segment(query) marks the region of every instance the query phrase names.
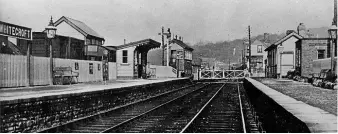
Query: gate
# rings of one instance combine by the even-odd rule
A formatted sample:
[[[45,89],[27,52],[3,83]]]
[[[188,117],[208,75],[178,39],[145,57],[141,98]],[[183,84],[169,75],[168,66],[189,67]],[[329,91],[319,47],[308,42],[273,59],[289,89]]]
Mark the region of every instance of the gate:
[[[250,75],[248,71],[244,70],[201,70],[199,75],[200,75],[199,79],[241,79],[245,77],[249,77]]]

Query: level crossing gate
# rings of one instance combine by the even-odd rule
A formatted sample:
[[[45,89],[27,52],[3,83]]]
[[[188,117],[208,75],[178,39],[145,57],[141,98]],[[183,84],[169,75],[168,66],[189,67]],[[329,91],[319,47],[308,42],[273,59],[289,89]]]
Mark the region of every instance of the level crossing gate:
[[[248,71],[244,70],[201,70],[199,73],[199,79],[203,80],[204,79],[242,79],[246,77],[250,77],[250,73]]]

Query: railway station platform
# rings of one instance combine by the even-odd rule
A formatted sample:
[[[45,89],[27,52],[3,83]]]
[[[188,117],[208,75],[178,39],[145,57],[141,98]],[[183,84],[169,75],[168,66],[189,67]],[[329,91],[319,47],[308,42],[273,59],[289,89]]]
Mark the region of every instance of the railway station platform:
[[[127,80],[123,80],[109,81],[105,83],[103,82],[89,82],[70,85],[64,85],[42,86],[29,87],[9,88],[0,88],[0,101],[8,101],[22,99],[37,98],[47,96],[61,95],[68,94],[87,92],[104,90],[107,89],[114,89],[128,87],[158,83],[171,81],[175,80],[186,79],[188,78],[164,78],[162,79],[141,79]]]
[[[316,92],[319,92],[317,97],[321,95],[324,99],[326,97],[322,90],[328,90],[326,89],[312,89],[311,85],[307,85],[306,83],[301,83],[288,80],[269,79],[257,80],[250,78],[246,78],[246,81],[250,83],[257,89],[264,94],[273,100],[276,104],[280,106],[299,120],[306,125],[309,131],[313,133],[337,133],[337,114],[333,114],[327,111],[330,110],[325,109],[325,103],[323,103],[324,107],[319,108],[314,106],[313,98],[317,99],[316,96]],[[337,102],[335,102],[335,106],[328,104],[326,104],[329,107],[336,107]],[[337,96],[337,91],[332,91],[332,94],[336,94],[334,95]],[[288,89],[285,91],[280,91],[283,87]],[[337,112],[337,108],[335,108],[335,113]],[[307,90],[302,92],[301,89]],[[301,92],[298,94],[293,92]],[[307,93],[308,90],[311,93]],[[338,100],[330,100],[333,101],[337,101]],[[317,88],[316,86],[312,88]],[[328,101],[327,100],[322,101]]]

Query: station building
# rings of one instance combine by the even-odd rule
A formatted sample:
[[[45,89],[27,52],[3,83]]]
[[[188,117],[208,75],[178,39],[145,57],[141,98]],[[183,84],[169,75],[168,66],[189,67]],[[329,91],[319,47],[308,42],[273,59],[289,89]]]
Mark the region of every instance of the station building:
[[[193,57],[192,56],[193,48],[184,43],[182,40],[177,39],[177,36],[175,39],[171,40],[170,46],[170,60],[169,65],[173,67],[174,68],[176,68],[178,73],[177,72],[178,77],[183,77],[192,76],[193,71],[192,64]]]
[[[250,66],[252,75],[254,77],[265,77],[265,70],[266,62],[265,62],[267,58],[267,52],[263,51],[270,45],[266,43],[259,40],[255,40],[251,45],[251,62],[249,66]],[[249,59],[249,54],[250,48],[249,50],[249,45],[246,45],[246,49],[245,51],[246,55],[246,59]]]

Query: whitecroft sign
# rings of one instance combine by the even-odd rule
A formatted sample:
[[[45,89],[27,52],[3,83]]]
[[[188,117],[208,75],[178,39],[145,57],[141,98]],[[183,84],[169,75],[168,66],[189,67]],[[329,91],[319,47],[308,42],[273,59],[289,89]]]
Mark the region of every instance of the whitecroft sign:
[[[31,40],[31,28],[24,27],[12,24],[7,23],[0,21],[0,34],[3,35],[11,36],[25,39]]]

